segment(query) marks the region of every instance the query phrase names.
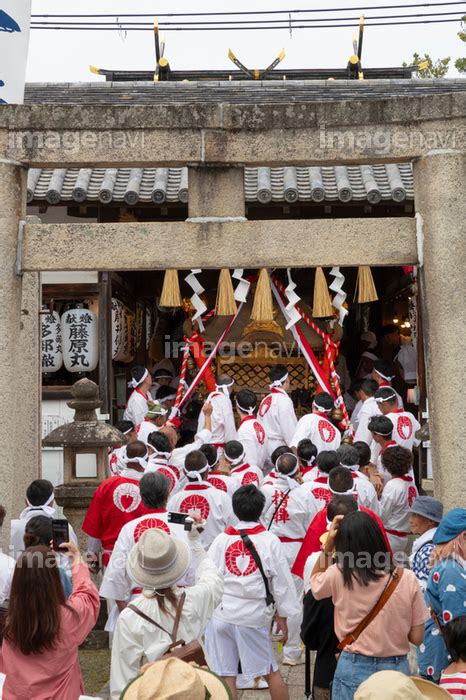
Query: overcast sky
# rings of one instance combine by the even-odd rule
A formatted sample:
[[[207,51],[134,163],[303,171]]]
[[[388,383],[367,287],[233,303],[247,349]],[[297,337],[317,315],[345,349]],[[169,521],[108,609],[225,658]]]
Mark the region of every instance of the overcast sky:
[[[352,48],[352,28],[304,30],[294,30],[292,36],[285,30],[268,31],[218,32],[166,32],[166,54],[173,69],[216,69],[232,67],[226,55],[229,47],[248,67],[266,67],[283,46],[286,50],[286,57],[282,64],[282,68],[327,67],[345,67]],[[152,32],[133,32],[122,38],[117,32],[94,32],[47,31],[31,30],[27,76],[27,81],[80,81],[103,80],[89,72],[89,64],[106,69],[152,69],[154,65],[154,48]],[[61,0],[32,0],[32,14],[68,12],[83,13],[132,12],[194,11],[270,9],[300,9],[330,7],[347,7],[351,15],[359,13],[353,9],[363,5],[397,4],[395,0],[330,0],[229,0],[222,3],[217,0],[170,0],[166,3],[149,0],[76,0],[72,3]],[[453,60],[464,53],[464,45],[455,36],[460,27],[455,22],[435,25],[376,27],[366,29],[364,40],[363,65],[367,67],[401,65],[404,60],[409,61],[414,51],[428,53],[433,57],[452,56]],[[424,8],[422,12],[453,11],[456,7],[436,8]],[[453,68],[450,72],[450,78],[456,74]],[[466,14],[466,1],[462,8]],[[404,12],[416,12],[408,8]]]

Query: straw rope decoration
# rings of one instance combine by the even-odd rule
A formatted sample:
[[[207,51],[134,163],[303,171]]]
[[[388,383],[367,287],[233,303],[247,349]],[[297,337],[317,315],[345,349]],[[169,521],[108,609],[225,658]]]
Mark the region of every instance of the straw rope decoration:
[[[182,302],[178,277],[178,273],[176,269],[167,269],[165,272],[163,285],[160,300],[160,306],[171,308],[181,307]]]
[[[260,322],[273,321],[273,303],[268,270],[263,267],[260,271],[256,287],[252,311],[251,314],[251,319]]]
[[[313,300],[313,317],[318,318],[333,316],[332,304],[325,276],[322,267],[317,267],[315,273],[314,291]]]
[[[371,270],[369,266],[362,266],[358,268],[358,272],[355,293],[355,300],[357,292],[357,303],[365,303],[377,301],[378,297]]]

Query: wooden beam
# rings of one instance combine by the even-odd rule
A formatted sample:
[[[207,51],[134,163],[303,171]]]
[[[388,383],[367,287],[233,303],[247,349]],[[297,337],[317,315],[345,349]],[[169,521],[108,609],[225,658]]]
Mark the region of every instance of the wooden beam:
[[[187,222],[28,224],[25,228],[23,269],[28,271],[77,270],[121,271],[162,270],[169,268],[188,269],[194,267],[209,269],[244,267],[306,267],[339,265],[344,266],[370,265],[389,266],[417,264],[417,254],[415,220],[411,218],[396,217],[392,218],[379,218],[319,220],[289,220],[230,222],[221,221]]]

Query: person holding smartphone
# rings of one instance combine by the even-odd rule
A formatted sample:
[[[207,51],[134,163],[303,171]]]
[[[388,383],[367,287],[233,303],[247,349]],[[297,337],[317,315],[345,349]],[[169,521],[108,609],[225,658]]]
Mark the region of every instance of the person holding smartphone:
[[[20,697],[54,700],[76,700],[84,691],[78,656],[78,649],[96,623],[100,607],[98,590],[92,582],[87,568],[75,544],[71,541],[61,544],[60,548],[70,558],[73,590],[66,601],[56,556],[50,547],[42,545],[30,547],[23,552],[17,561],[12,583],[3,644],[0,650],[0,671],[6,674],[3,692],[3,700],[15,700]]]

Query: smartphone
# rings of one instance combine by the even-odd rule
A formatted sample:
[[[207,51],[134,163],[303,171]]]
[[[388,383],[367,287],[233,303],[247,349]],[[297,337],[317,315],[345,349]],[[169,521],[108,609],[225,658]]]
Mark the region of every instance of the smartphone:
[[[64,552],[64,548],[60,548],[61,544],[69,542],[70,537],[69,534],[69,522],[65,519],[52,519],[52,545],[54,550]]]

